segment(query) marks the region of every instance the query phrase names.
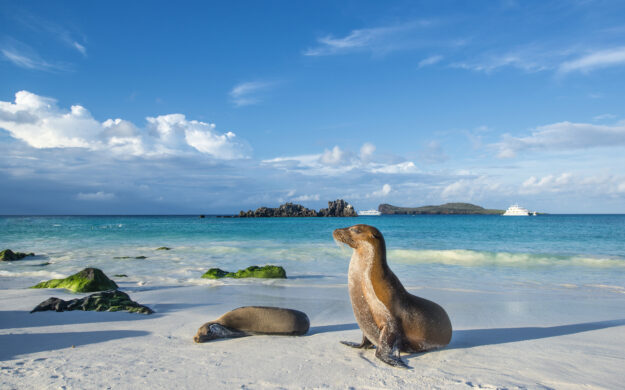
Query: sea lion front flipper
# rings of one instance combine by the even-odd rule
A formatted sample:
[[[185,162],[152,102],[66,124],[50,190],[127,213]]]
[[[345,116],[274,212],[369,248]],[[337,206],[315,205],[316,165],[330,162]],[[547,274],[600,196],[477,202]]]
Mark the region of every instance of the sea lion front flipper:
[[[382,327],[379,343],[375,355],[377,358],[390,365],[395,367],[408,368],[406,364],[399,356],[398,340],[399,338],[397,331],[392,330],[397,328],[389,325]],[[396,351],[397,356],[394,355]]]
[[[374,346],[371,342],[367,337],[363,335],[363,339],[361,343],[359,344],[354,342],[344,341],[340,341],[341,343],[345,345],[353,348],[364,349],[372,349]]]

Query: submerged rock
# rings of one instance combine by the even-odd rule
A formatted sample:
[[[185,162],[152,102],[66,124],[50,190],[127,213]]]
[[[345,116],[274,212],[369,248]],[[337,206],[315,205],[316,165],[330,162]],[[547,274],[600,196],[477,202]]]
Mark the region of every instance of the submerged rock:
[[[217,279],[226,277],[235,278],[287,278],[284,268],[280,266],[271,265],[267,265],[262,267],[256,266],[251,266],[245,269],[239,270],[236,272],[229,272],[216,268],[212,268],[202,275],[202,278]]]
[[[115,257],[112,258],[116,259],[132,259],[130,258],[139,259],[145,259],[148,257],[144,256],[138,256],[134,257],[126,256],[119,256]]]
[[[85,269],[64,279],[55,279],[40,283],[30,288],[65,288],[73,292],[91,292],[117,289],[118,287],[116,283],[108,278],[102,271],[96,268],[85,268]]]
[[[30,256],[35,256],[35,254],[34,253],[30,253],[14,252],[10,249],[6,249],[0,252],[0,261],[14,261],[22,259],[25,257]]]
[[[160,247],[155,250],[169,250],[173,249],[168,247],[162,246],[164,247]]]
[[[78,310],[87,311],[125,311],[143,314],[152,314],[153,312],[149,307],[141,305],[131,300],[127,293],[116,290],[110,290],[97,293],[82,298],[65,301],[58,298],[52,297],[36,306],[30,313],[41,311],[48,311],[53,310],[58,312]]]
[[[121,277],[119,278],[124,277],[129,277],[125,274],[116,274],[113,276],[117,277]]]

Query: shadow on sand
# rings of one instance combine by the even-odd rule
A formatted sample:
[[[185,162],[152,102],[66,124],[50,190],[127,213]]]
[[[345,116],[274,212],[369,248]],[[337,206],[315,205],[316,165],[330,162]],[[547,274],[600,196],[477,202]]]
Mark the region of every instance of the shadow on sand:
[[[309,331],[308,331],[307,335],[312,335],[321,333],[332,332],[360,329],[357,323],[347,323],[345,324],[340,324],[320,326],[316,326],[310,327]]]
[[[540,339],[573,334],[625,325],[625,319],[619,319],[606,321],[582,323],[548,327],[529,327],[459,330],[454,331],[451,343],[444,349],[458,349],[500,344]]]
[[[47,326],[70,325],[84,323],[127,321],[142,320],[154,318],[155,314],[151,315],[123,312],[103,312],[81,311],[71,311],[59,313],[51,311],[32,313],[25,311],[0,311],[0,329],[39,327]]]
[[[151,332],[144,331],[122,330],[111,330],[107,331],[76,332],[56,333],[38,333],[16,334],[8,334],[0,335],[0,344],[2,347],[0,350],[0,361],[12,359],[19,355],[69,348],[109,341],[122,338],[147,336]]]

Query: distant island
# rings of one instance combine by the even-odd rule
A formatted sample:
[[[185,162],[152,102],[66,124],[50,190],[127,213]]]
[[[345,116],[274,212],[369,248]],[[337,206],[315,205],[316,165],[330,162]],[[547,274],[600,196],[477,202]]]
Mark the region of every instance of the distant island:
[[[421,215],[425,214],[450,215],[454,214],[459,215],[496,215],[503,214],[505,210],[489,209],[484,209],[483,207],[468,203],[446,203],[446,204],[435,206],[423,206],[414,208],[393,206],[388,204],[380,204],[378,207],[378,211],[385,215]]]
[[[342,199],[336,199],[338,200],[328,202],[328,208],[321,209],[317,211],[313,209],[309,209],[301,205],[292,203],[286,203],[281,205],[277,208],[261,207],[253,211],[240,211],[238,217],[241,218],[268,217],[354,217],[358,216],[352,205]]]

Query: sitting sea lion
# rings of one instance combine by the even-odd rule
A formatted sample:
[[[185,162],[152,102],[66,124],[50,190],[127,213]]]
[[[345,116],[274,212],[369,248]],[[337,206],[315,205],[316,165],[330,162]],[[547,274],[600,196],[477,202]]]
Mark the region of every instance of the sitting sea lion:
[[[206,323],[200,327],[194,338],[195,342],[200,343],[221,338],[231,338],[262,334],[269,335],[302,335],[308,332],[310,324],[309,320],[306,314],[296,310],[273,307],[248,306],[235,309],[226,313],[217,319]]]
[[[342,341],[343,344],[356,348],[370,348],[377,347],[376,357],[393,366],[408,367],[399,357],[399,352],[420,352],[442,347],[448,344],[451,339],[452,329],[448,315],[442,307],[435,303],[408,293],[387,264],[385,242],[381,233],[374,227],[361,224],[346,228],[334,230],[333,237],[338,241],[349,245],[354,251],[349,265],[348,284],[351,302],[357,322],[363,333],[363,339],[360,344]]]

